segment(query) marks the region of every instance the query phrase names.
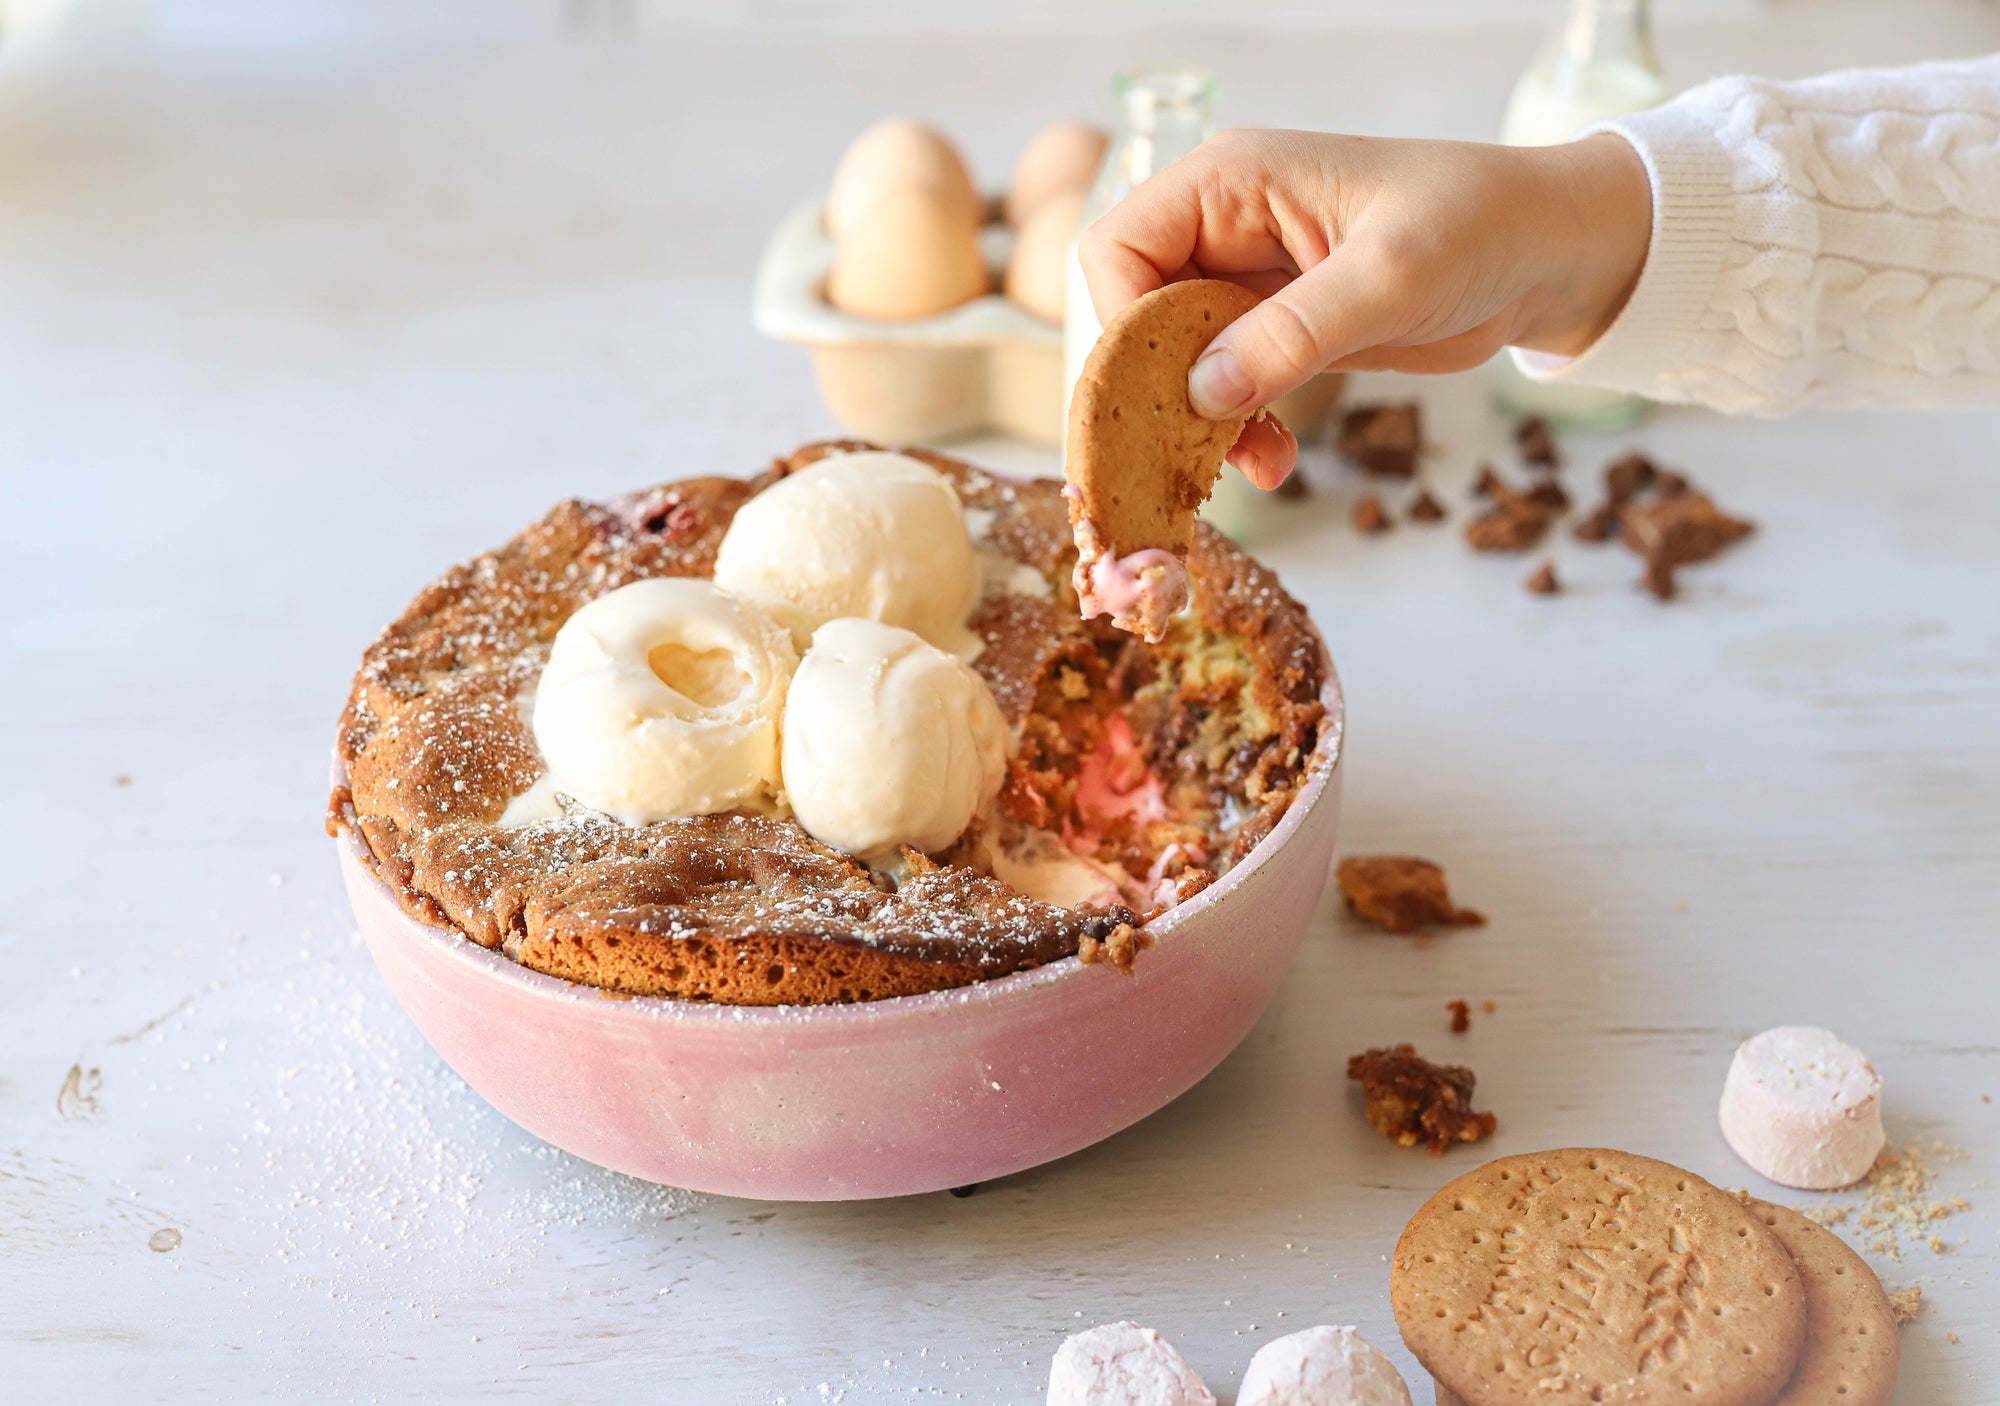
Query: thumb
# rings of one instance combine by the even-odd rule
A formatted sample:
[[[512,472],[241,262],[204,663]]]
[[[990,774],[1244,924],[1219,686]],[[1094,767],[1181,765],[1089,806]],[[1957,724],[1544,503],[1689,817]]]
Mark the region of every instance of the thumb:
[[[1354,246],[1343,246],[1225,328],[1197,359],[1189,374],[1189,399],[1198,413],[1208,418],[1225,418],[1268,403],[1307,381],[1340,358],[1379,344],[1403,331],[1404,301],[1393,295],[1391,281],[1380,276],[1369,257]]]

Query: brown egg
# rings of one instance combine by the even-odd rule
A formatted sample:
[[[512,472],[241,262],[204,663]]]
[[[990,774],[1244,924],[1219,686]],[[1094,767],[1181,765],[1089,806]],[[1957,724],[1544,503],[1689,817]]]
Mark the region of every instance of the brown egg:
[[[1022,223],[1005,275],[1004,290],[1007,297],[1026,310],[1055,323],[1063,320],[1068,251],[1080,222],[1086,191],[1074,190],[1058,193],[1045,201]]]
[[[1106,131],[1088,124],[1070,122],[1051,125],[1036,133],[1024,147],[1016,163],[1005,199],[1004,214],[1008,223],[1018,228],[1052,196],[1067,191],[1088,189],[1103,159],[1110,140]]]
[[[975,227],[964,219],[963,212],[929,189],[917,188],[886,192],[858,215],[839,240],[827,285],[827,299],[839,309],[860,316],[889,320],[908,320],[931,316],[987,293],[991,280],[982,258]]]
[[[890,192],[924,188],[939,196],[966,224],[975,226],[984,221],[986,207],[976,191],[963,159],[950,141],[933,128],[908,118],[890,118],[876,123],[854,139],[841,158],[829,187],[825,212],[826,230],[839,240]]]

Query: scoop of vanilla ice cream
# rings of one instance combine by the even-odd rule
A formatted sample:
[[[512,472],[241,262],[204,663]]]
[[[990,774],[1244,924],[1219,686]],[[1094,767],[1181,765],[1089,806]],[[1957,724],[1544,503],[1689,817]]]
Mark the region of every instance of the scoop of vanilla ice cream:
[[[792,631],[795,645],[803,652],[817,627],[837,618],[866,618],[909,629],[940,648],[968,658],[978,650],[978,639],[964,625],[980,590],[978,566],[962,506],[948,481],[930,466],[902,454],[866,450],[823,459],[765,489],[741,507],[719,545],[713,579],[721,589],[756,603]]]
[[[557,789],[632,824],[770,804],[780,789],[780,717],[798,659],[788,632],[753,605],[733,599],[703,579],[662,577],[629,584],[583,606],[560,628],[536,692],[532,722],[537,743]]]
[[[985,683],[964,662],[900,627],[849,617],[820,626],[793,677],[787,699],[782,754],[785,792],[798,822],[820,842],[863,857],[887,859],[901,843],[931,853],[950,845],[1001,784],[1009,739],[1006,725]]]

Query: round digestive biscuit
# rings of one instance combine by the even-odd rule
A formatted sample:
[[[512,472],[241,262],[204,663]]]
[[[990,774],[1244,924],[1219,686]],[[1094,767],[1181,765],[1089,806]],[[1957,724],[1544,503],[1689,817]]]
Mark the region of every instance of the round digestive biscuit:
[[[1805,1334],[1805,1298],[1798,1271],[1775,1237],[1743,1204],[1692,1173],[1637,1155],[1601,1149],[1569,1149],[1499,1159],[1446,1185],[1415,1214],[1398,1243],[1392,1275],[1391,1302],[1406,1344],[1442,1387],[1471,1406],[1524,1406],[1552,1399],[1631,1406],[1698,1401],[1705,1406],[1765,1406],[1792,1375]]]
[[[1772,1406],[1885,1406],[1894,1392],[1900,1351],[1894,1313],[1875,1271],[1836,1234],[1786,1207],[1751,1199],[1746,1205],[1792,1256],[1801,1276],[1807,1309],[1806,1339],[1792,1378]]]
[[[1211,421],[1196,414],[1188,398],[1188,374],[1198,356],[1227,325],[1257,305],[1258,296],[1235,284],[1219,280],[1191,280],[1170,284],[1136,299],[1112,319],[1091,351],[1072,394],[1064,472],[1072,491],[1072,520],[1086,516],[1109,547],[1119,555],[1154,547],[1183,557],[1189,549],[1196,513],[1206,500],[1247,415]]]

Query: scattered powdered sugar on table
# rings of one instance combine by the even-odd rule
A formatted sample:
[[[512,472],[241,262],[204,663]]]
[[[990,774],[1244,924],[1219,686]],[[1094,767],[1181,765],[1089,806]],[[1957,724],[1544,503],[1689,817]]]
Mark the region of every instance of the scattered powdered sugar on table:
[[[542,1143],[487,1106],[425,1045],[374,972],[357,936],[308,938],[289,962],[250,956],[127,1043],[112,1042],[103,1054],[105,1125],[123,1124],[146,1161],[129,1169],[119,1194],[175,1210],[169,1219],[207,1267],[234,1274],[256,1338],[288,1340],[298,1332],[283,1310],[307,1295],[328,1354],[344,1336],[464,1309],[470,1294],[498,1296],[529,1264],[598,1237],[635,1248],[626,1297],[649,1300],[672,1289],[638,1254],[706,1198],[606,1171]]]

